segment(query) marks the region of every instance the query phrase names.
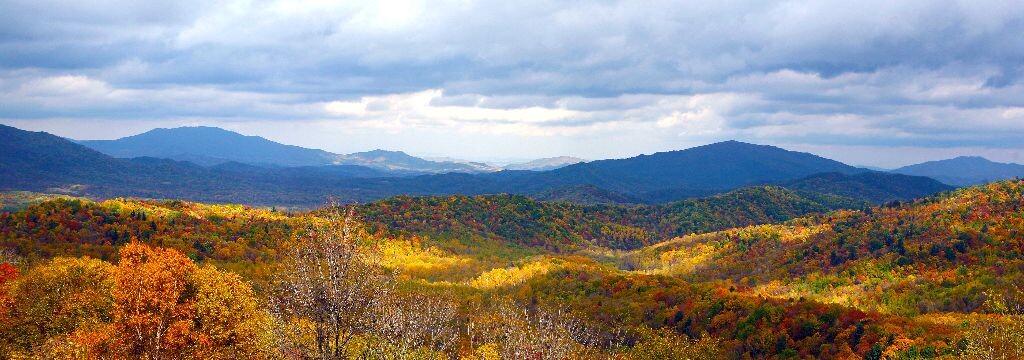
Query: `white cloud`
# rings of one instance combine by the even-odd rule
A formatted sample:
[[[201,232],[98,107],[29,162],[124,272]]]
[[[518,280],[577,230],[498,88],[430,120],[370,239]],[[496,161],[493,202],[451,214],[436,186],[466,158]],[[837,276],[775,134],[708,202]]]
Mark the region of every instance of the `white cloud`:
[[[362,97],[357,101],[334,101],[324,104],[324,108],[328,114],[338,116],[345,119],[355,119],[359,125],[393,130],[414,128],[420,126],[434,126],[447,127],[453,130],[470,133],[477,132],[504,133],[523,135],[544,135],[546,131],[542,126],[546,123],[562,120],[583,117],[584,113],[563,108],[553,108],[538,106],[511,108],[496,108],[477,105],[473,106],[436,105],[443,102],[444,91],[439,88],[412,93]],[[488,97],[477,97],[476,103],[488,102]]]

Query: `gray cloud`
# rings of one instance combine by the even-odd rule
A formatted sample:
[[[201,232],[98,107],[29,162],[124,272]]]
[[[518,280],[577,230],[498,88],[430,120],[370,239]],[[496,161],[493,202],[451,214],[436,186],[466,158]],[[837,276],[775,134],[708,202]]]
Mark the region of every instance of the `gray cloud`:
[[[1024,59],[1024,10],[1017,1],[795,1],[778,3],[754,1],[548,2],[383,1],[379,2],[259,1],[204,2],[112,1],[0,1],[6,20],[0,24],[0,121],[76,137],[114,137],[122,133],[94,133],[68,122],[150,121],[154,124],[216,124],[335,150],[360,150],[354,142],[339,144],[330,140],[354,134],[388,140],[367,147],[387,147],[460,156],[471,152],[506,157],[528,143],[543,156],[567,153],[580,145],[583,157],[624,156],[730,138],[800,147],[853,146],[888,148],[997,149],[984,153],[1005,158],[1024,147]],[[450,145],[442,146],[414,135],[428,130]],[[305,128],[332,134],[322,138],[298,135]],[[900,162],[919,158],[923,152],[908,152]]]

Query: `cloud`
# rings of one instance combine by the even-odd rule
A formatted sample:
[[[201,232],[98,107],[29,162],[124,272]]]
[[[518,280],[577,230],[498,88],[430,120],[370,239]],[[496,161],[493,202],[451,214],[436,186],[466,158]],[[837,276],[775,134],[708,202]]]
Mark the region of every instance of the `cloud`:
[[[444,127],[456,128],[466,132],[481,132],[508,133],[520,135],[545,135],[544,127],[547,123],[584,116],[581,112],[566,109],[537,106],[514,108],[499,108],[483,106],[445,105],[443,91],[437,88],[414,93],[364,97],[356,101],[334,101],[326,103],[324,107],[327,113],[341,118],[357,120],[357,125],[390,129],[394,131],[421,126]],[[487,101],[487,97],[479,97],[475,102],[482,103]]]
[[[499,155],[519,151],[520,143],[556,152],[570,145],[596,147],[581,157],[621,156],[731,138],[764,143],[830,146],[1021,149],[1024,72],[1024,12],[1016,1],[789,1],[785,2],[717,1],[482,2],[454,0],[335,1],[235,0],[213,2],[0,0],[6,19],[0,26],[0,122],[60,130],[69,137],[85,127],[60,125],[72,120],[219,124],[269,136],[284,127],[337,129],[410,141],[396,147],[427,149],[440,145],[411,134],[427,133],[469,146],[465,151]],[[335,146],[323,139],[316,147]]]

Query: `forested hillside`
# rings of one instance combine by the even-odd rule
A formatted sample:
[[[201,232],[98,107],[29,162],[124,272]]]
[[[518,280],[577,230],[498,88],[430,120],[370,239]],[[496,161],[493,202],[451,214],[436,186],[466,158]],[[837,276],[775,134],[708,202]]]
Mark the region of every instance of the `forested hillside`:
[[[174,201],[49,199],[0,216],[0,351],[6,357],[118,357],[142,354],[192,354],[199,357],[298,358],[335,354],[343,358],[471,358],[475,359],[568,358],[658,359],[669,358],[904,358],[1021,356],[1023,335],[1024,277],[1024,181],[1004,181],[914,201],[867,208],[840,198],[815,198],[778,187],[754,187],[714,197],[656,206],[590,206],[537,202],[521,196],[400,197],[362,205],[326,208],[306,213]],[[320,261],[340,261],[348,271],[324,275]],[[333,323],[322,317],[337,311],[352,315]],[[348,302],[355,293],[367,303]],[[154,308],[132,299],[149,299]]]
[[[799,219],[776,225],[762,225],[676,238],[626,255],[624,264],[647,271],[668,274],[699,282],[723,280],[754,288],[762,293],[791,298],[805,297],[870,310],[905,315],[950,312],[966,313],[980,310],[986,300],[1024,282],[1024,182],[1015,180],[960,190],[945,196],[859,211],[845,211]]]
[[[601,246],[615,248],[636,248],[670,237],[749,225],[779,222],[807,214],[842,208],[860,208],[867,204],[846,198],[795,192],[781,187],[751,187],[712,197],[680,201],[663,205],[641,206],[625,206],[607,205],[583,206],[570,203],[539,202],[521,195],[501,195],[426,197],[401,196],[359,206],[356,211],[372,232],[385,231],[391,236],[412,234],[437,238],[460,239],[471,243],[475,239],[497,239],[528,246],[539,246],[554,250],[574,249],[583,246]]]

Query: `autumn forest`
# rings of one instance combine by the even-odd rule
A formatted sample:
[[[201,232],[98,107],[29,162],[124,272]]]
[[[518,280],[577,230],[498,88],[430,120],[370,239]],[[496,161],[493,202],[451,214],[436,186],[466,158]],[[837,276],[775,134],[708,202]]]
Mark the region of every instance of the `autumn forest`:
[[[100,201],[26,193],[4,193],[5,211],[0,216],[0,354],[6,358],[494,359],[879,358],[1024,358],[1024,180],[1009,180],[960,189],[912,201],[851,206],[772,187],[747,188],[718,196],[663,205],[626,206],[549,203],[512,195],[399,197],[358,205],[329,204],[309,212],[173,201],[118,199]]]

